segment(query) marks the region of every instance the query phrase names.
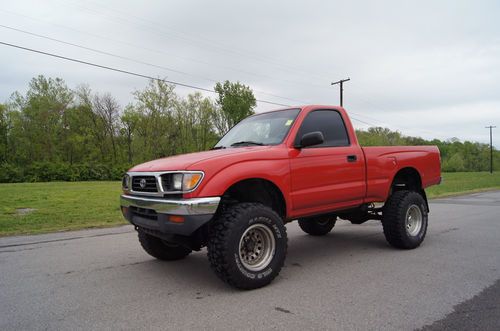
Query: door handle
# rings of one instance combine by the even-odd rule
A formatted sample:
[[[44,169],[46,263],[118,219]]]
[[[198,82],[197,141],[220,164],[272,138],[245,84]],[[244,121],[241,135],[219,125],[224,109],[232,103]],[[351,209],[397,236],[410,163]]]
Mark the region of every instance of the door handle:
[[[357,156],[355,155],[348,155],[347,157],[347,161],[350,162],[356,162],[357,160]]]

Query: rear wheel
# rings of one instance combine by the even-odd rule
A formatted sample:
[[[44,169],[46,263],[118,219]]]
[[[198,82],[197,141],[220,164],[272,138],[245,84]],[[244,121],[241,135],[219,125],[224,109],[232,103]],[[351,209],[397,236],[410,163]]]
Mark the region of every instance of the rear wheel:
[[[416,192],[403,190],[393,193],[386,203],[383,210],[383,228],[386,239],[392,246],[405,249],[412,249],[418,247],[423,241],[426,234],[428,222],[428,214],[425,201],[421,194]]]
[[[300,228],[305,232],[311,235],[318,236],[326,235],[332,230],[336,223],[336,216],[319,216],[315,217],[300,219],[298,221]]]
[[[163,260],[176,260],[184,258],[192,252],[191,249],[173,243],[169,243],[164,241],[159,238],[149,235],[140,230],[138,232],[139,241],[144,250],[150,255],[158,259]]]

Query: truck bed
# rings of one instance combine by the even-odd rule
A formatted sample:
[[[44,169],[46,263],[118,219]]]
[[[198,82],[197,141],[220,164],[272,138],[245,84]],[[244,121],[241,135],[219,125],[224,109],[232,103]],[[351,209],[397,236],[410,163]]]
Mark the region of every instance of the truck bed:
[[[380,147],[361,147],[365,157],[366,168],[366,181],[367,185],[366,198],[366,202],[385,201],[389,194],[390,185],[396,171],[407,167],[416,169],[420,175],[423,188],[440,183],[441,179],[440,164],[440,156],[439,149],[435,146],[400,146]]]

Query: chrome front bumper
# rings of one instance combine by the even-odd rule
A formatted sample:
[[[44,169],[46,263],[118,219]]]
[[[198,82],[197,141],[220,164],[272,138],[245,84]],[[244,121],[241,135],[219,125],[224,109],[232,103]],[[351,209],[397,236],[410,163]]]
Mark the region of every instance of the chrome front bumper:
[[[155,198],[134,196],[125,194],[121,196],[121,207],[136,207],[140,208],[151,209],[159,214],[180,215],[184,216],[197,215],[213,215],[217,209],[220,201],[220,197],[210,197],[174,200]]]

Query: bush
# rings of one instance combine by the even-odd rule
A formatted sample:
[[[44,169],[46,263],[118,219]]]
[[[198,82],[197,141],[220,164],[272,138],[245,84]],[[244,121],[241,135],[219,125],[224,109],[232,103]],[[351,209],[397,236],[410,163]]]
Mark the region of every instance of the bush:
[[[128,165],[115,165],[96,163],[71,164],[65,163],[36,162],[24,168],[10,164],[5,163],[0,165],[0,183],[27,182],[69,181],[113,180],[120,180],[125,172],[131,167]]]
[[[461,172],[465,171],[464,161],[462,155],[458,153],[455,153],[451,158],[443,160],[442,166],[442,170],[445,172]]]
[[[23,182],[24,178],[22,170],[19,166],[11,165],[13,164],[4,163],[0,165],[0,183],[10,183]]]
[[[33,182],[61,181],[68,181],[70,177],[69,174],[69,166],[63,163],[35,162],[24,169],[24,181]]]

